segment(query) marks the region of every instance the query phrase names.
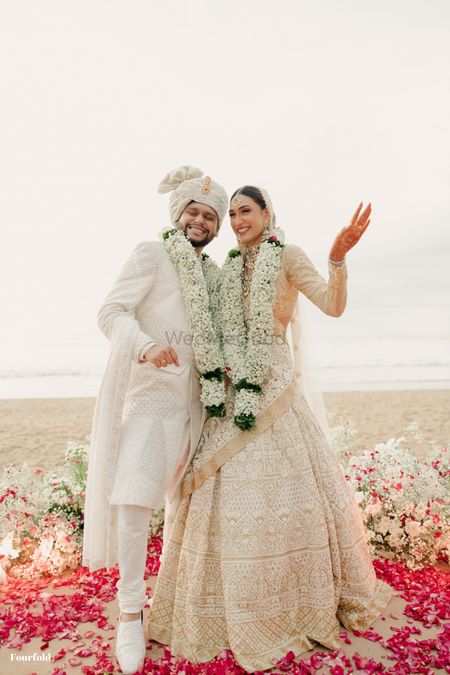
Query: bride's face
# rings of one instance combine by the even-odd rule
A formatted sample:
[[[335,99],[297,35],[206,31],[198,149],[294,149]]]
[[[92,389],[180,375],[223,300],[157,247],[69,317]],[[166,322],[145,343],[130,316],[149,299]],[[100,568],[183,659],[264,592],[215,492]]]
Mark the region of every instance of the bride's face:
[[[231,201],[229,214],[232,228],[237,237],[239,242],[248,246],[254,245],[261,241],[266,225],[269,220],[267,209],[262,209],[252,198],[242,194],[239,194]]]

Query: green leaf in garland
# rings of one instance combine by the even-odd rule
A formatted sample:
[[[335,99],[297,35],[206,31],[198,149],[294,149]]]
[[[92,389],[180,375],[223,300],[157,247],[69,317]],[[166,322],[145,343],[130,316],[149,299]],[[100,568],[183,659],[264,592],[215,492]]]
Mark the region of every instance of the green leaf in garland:
[[[207,260],[209,257],[209,255],[205,253],[202,253],[201,256],[203,261]]]
[[[226,404],[222,403],[218,405],[215,405],[205,406],[205,409],[209,416],[214,417],[222,417],[226,416],[226,410],[225,405]]]
[[[235,386],[236,390],[239,391],[243,389],[247,390],[252,391],[255,393],[260,394],[262,393],[262,388],[260,385],[249,382],[245,379],[241,379]]]
[[[241,253],[239,249],[238,248],[234,248],[229,251],[228,256],[229,258],[233,259],[241,255]]]
[[[242,414],[234,417],[234,422],[240,429],[244,431],[252,429],[256,423],[256,416],[249,414]]]
[[[202,374],[202,377],[206,380],[216,380],[219,382],[223,382],[224,376],[224,370],[219,367],[212,371],[208,371]]]
[[[162,233],[162,236],[163,240],[167,240],[169,237],[170,236],[176,233],[177,233],[177,229],[173,228],[166,230]]]

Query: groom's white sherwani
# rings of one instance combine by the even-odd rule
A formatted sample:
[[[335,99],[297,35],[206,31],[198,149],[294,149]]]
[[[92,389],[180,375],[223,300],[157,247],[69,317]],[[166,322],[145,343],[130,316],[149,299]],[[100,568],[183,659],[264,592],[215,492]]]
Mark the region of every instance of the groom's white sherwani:
[[[83,561],[91,570],[114,565],[116,561],[115,505],[132,504],[156,509],[162,507],[165,495],[169,501],[173,499],[182,476],[198,443],[204,419],[203,407],[200,400],[200,384],[194,368],[194,357],[178,274],[162,242],[143,242],[136,247],[99,312],[99,326],[112,343],[111,353],[96,406],[90,451],[86,498]],[[174,346],[181,366],[170,365],[159,369],[148,363],[140,363],[140,358],[151,344]]]

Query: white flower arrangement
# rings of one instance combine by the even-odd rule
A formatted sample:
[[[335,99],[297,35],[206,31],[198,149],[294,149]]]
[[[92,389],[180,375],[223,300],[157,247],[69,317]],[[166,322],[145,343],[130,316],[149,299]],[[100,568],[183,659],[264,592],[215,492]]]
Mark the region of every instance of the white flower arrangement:
[[[201,399],[209,415],[221,417],[225,416],[224,362],[221,348],[218,321],[219,317],[218,301],[220,270],[216,264],[205,254],[198,256],[182,231],[175,229],[170,229],[163,232],[163,241],[168,252],[179,273],[181,289],[192,337],[192,342],[196,366],[199,373],[202,390]]]
[[[347,421],[342,424],[337,424],[336,426],[330,427],[330,444],[336,455],[340,463],[345,467],[348,463],[348,458],[352,456],[355,439],[357,435],[357,431],[350,422]],[[332,421],[336,419],[336,415],[329,413],[329,416]]]
[[[368,540],[374,554],[380,554],[386,557],[404,560],[409,568],[413,569],[442,560],[448,560],[450,556],[450,487],[449,452],[445,449],[437,450],[425,463],[401,446],[405,439],[401,437],[375,446],[373,451],[366,450],[362,455],[350,457],[345,471],[347,478],[355,491],[355,498],[361,510],[368,533]]]
[[[263,383],[269,369],[273,336],[273,302],[275,294],[275,283],[280,271],[282,250],[284,243],[284,233],[280,229],[261,242],[250,286],[250,306],[248,331],[245,322],[242,285],[244,268],[244,261],[240,250],[236,248],[230,251],[223,267],[220,295],[220,305],[226,370],[236,390],[234,406],[234,420],[236,425],[243,430],[250,429],[255,425]]]

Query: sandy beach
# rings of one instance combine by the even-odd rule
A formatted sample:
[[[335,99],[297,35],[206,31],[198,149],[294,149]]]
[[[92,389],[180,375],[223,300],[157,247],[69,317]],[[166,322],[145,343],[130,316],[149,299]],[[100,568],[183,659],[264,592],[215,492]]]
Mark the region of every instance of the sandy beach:
[[[358,432],[355,442],[355,451],[359,452],[376,443],[400,436],[409,424],[416,422],[419,426],[424,439],[418,441],[408,436],[411,449],[419,455],[425,455],[432,441],[444,446],[450,442],[450,390],[407,390],[403,391],[331,392],[324,395],[331,426],[350,422]],[[62,462],[67,441],[86,442],[86,436],[90,434],[95,398],[27,399],[0,400],[0,466],[18,465],[25,461],[31,466],[45,470],[58,467]]]

